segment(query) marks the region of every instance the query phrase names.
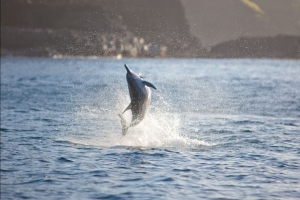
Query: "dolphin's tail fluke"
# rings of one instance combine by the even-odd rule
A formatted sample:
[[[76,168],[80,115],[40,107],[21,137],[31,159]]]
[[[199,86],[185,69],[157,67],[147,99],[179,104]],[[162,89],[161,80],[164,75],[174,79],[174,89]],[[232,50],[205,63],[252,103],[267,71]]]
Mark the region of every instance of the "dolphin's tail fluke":
[[[119,116],[121,120],[122,130],[122,136],[125,136],[129,127],[126,126],[126,121],[122,115],[120,114],[117,115]]]

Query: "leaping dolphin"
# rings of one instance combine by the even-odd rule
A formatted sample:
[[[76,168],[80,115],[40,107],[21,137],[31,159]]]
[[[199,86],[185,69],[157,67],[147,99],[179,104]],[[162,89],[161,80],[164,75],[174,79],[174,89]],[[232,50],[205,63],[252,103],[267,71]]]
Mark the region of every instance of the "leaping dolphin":
[[[131,110],[132,114],[132,118],[131,122],[129,126],[126,126],[126,121],[120,113],[119,116],[121,119],[122,131],[122,135],[123,137],[126,133],[129,127],[132,127],[140,123],[143,119],[144,118],[150,104],[151,98],[151,91],[149,87],[156,89],[156,87],[152,84],[148,82],[143,80],[143,77],[137,74],[129,69],[125,63],[125,67],[127,71],[126,80],[127,78],[128,87],[131,100],[131,102],[128,106],[123,112],[122,114],[124,114],[127,110]]]

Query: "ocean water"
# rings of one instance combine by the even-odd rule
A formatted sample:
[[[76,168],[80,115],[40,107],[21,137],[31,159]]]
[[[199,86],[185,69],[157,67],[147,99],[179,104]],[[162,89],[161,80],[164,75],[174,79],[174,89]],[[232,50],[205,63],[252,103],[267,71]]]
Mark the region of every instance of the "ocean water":
[[[43,58],[2,57],[1,62],[1,199],[300,199],[300,60],[239,59],[235,60],[229,59],[212,60],[208,59],[157,59],[65,58],[59,59]],[[142,123],[135,127],[130,128],[126,136],[121,139],[121,124],[117,114],[122,113],[130,102],[126,79],[125,62],[134,72],[139,72],[159,89],[152,91],[152,102],[148,113]],[[130,120],[130,113],[125,116]]]

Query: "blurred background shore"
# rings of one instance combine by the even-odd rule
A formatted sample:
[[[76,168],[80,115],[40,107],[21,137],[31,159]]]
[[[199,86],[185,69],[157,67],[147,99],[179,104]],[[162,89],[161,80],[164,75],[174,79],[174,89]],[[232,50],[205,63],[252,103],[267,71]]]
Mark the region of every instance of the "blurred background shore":
[[[65,0],[1,0],[1,56],[11,55],[16,56],[49,56],[53,57],[68,56],[132,57],[155,57],[166,58],[170,57],[203,58],[287,58],[300,59],[300,0],[294,0],[285,1],[279,0],[182,0]]]

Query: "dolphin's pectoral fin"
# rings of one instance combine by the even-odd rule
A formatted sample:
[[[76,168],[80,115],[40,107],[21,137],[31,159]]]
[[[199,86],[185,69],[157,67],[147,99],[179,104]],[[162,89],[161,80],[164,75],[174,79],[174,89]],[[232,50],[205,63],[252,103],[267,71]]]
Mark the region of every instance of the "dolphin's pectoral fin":
[[[126,126],[126,122],[122,115],[120,114],[117,115],[119,116],[121,120],[122,130],[122,136],[125,136],[129,127]]]
[[[157,89],[154,85],[149,82],[145,81],[143,81],[143,85],[144,84],[149,87],[151,87],[157,90]]]
[[[131,102],[125,110],[124,110],[122,114],[124,114],[127,110],[131,109]]]

